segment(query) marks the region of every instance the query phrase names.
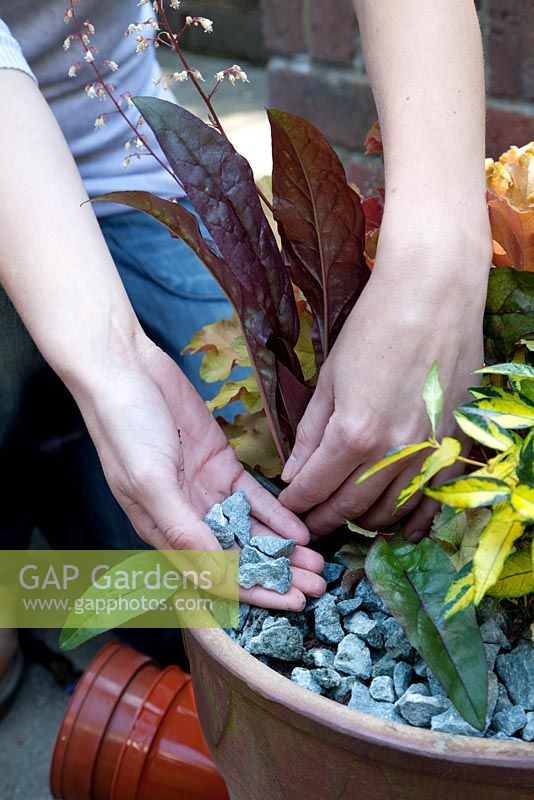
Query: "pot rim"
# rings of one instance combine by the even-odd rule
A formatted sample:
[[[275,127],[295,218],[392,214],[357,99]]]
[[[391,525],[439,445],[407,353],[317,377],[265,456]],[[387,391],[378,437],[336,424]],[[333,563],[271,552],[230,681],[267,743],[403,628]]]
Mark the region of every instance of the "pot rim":
[[[184,632],[208,651],[210,657],[246,684],[250,691],[265,701],[284,706],[301,714],[312,722],[330,729],[333,735],[342,734],[369,745],[414,756],[450,762],[452,758],[460,764],[516,770],[526,770],[533,775],[534,755],[534,743],[505,741],[483,738],[442,733],[392,722],[353,709],[303,688],[278,673],[249,654],[220,628],[203,628],[199,629],[188,629]]]

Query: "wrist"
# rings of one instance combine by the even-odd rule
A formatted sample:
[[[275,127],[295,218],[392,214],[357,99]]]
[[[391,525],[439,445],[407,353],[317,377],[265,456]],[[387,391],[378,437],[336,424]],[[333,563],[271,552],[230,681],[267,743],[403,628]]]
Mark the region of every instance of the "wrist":
[[[109,319],[106,326],[94,331],[94,335],[89,340],[85,338],[75,349],[62,350],[48,361],[78,402],[85,398],[97,398],[105,388],[113,385],[119,375],[126,370],[130,371],[143,369],[143,363],[148,345],[152,344],[145,335],[133,314],[131,319],[123,320]]]
[[[376,259],[377,267],[384,273],[397,273],[399,279],[408,279],[412,277],[418,281],[436,281],[450,285],[453,280],[471,286],[486,285],[492,254],[492,238],[486,204],[472,205],[469,212],[457,213],[457,209],[433,202],[420,206],[395,201],[390,203],[386,197],[383,221],[381,226]]]

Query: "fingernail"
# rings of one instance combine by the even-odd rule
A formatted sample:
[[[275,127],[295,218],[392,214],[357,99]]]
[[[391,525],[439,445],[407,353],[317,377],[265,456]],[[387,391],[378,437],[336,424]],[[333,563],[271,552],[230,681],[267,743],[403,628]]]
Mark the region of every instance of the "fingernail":
[[[284,482],[289,483],[292,479],[296,471],[297,462],[294,456],[290,455],[284,467],[281,477]]]

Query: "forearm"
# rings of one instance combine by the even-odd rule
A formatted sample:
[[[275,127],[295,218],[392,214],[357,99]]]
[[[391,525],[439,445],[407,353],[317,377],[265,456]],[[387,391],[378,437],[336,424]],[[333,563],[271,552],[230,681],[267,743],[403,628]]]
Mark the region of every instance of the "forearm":
[[[386,187],[386,215],[402,211],[409,230],[412,221],[405,211],[413,209],[413,223],[423,235],[425,223],[432,226],[437,215],[456,220],[459,226],[478,226],[486,232],[484,153],[485,112],[483,58],[480,32],[473,1],[468,0],[354,0],[361,32],[366,66],[378,110],[384,147]]]
[[[89,203],[78,171],[62,134],[48,106],[34,82],[28,76],[13,70],[0,70],[0,102],[3,110],[0,131],[0,229],[2,233],[0,252],[0,282],[17,308],[30,333],[46,359],[71,388],[91,379],[120,359],[128,358],[140,329]]]

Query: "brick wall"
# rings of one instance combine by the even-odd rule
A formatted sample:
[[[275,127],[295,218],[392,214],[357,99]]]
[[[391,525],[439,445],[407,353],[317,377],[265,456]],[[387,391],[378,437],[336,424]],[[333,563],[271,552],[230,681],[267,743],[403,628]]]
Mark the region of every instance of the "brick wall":
[[[264,47],[261,31],[260,18],[260,0],[199,0],[182,0],[179,11],[169,14],[175,30],[180,30],[187,15],[207,17],[215,21],[215,34],[211,36],[198,36],[198,30],[186,31],[183,40],[185,47],[196,52],[228,57],[235,60],[244,59],[258,63],[265,63],[268,55]]]
[[[261,0],[263,37],[270,58],[268,69],[270,105],[304,115],[317,125],[337,147],[348,168],[350,177],[365,191],[381,180],[379,161],[362,155],[363,140],[376,115],[371,90],[364,71],[357,22],[351,0]],[[477,7],[482,28],[486,58],[488,101],[487,128],[487,155],[498,155],[511,144],[521,145],[534,138],[534,0],[478,0]]]

